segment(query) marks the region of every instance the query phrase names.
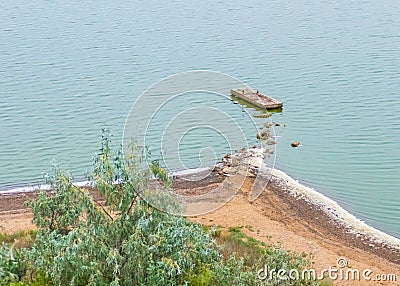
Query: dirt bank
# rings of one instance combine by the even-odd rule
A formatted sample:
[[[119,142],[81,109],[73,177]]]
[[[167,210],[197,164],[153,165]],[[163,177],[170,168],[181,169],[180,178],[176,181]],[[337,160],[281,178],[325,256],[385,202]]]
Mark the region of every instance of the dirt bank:
[[[252,204],[247,198],[254,181],[252,177],[243,177],[244,183],[236,194],[234,198],[220,208],[210,213],[190,218],[195,221],[208,225],[219,225],[226,228],[231,227],[242,227],[242,231],[248,235],[262,241],[269,243],[281,243],[285,248],[301,253],[311,254],[312,267],[318,272],[325,268],[334,267],[338,268],[337,263],[338,258],[345,258],[349,266],[343,269],[357,269],[361,271],[369,268],[372,272],[369,276],[372,280],[350,281],[337,280],[333,285],[400,285],[400,250],[385,244],[372,241],[366,236],[349,232],[343,225],[336,222],[317,206],[303,198],[294,196],[289,189],[283,188],[279,180],[271,180],[262,194]],[[3,231],[9,233],[34,228],[31,222],[32,214],[24,205],[24,201],[35,196],[35,193],[0,195],[0,223]],[[214,189],[217,185],[222,184],[222,178],[217,173],[197,182],[191,182],[177,177],[174,185],[178,193],[195,195],[207,193],[208,189]],[[396,274],[397,282],[373,281],[377,274]],[[98,194],[92,193],[99,198]]]

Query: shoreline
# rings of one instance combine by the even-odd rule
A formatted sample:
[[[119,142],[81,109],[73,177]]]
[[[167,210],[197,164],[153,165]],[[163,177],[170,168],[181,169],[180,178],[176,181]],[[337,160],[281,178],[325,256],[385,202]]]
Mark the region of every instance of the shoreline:
[[[276,196],[275,202],[279,200],[277,208],[283,207],[292,212],[291,219],[308,225],[310,232],[322,233],[326,236],[339,239],[343,245],[360,249],[378,256],[396,264],[400,264],[400,239],[385,233],[368,225],[341,207],[338,203],[313,189],[303,185],[281,170],[273,169],[271,177],[265,189],[254,202],[249,202],[247,197],[244,203],[252,205],[263,204],[267,197],[272,193]],[[21,188],[12,191],[0,193],[0,227],[5,221],[6,225],[5,230],[11,233],[14,228],[13,217],[18,225],[23,220],[22,229],[31,227],[30,218],[30,212],[24,204],[26,200],[34,197],[37,190],[24,188],[22,192],[18,192]],[[174,173],[174,188],[190,195],[196,195],[206,192],[214,186],[222,182],[226,179],[211,168],[203,168],[198,170],[194,169],[187,171]],[[76,186],[88,187],[93,186],[89,181],[74,182]],[[102,200],[98,193],[90,191],[96,200]],[[247,175],[237,175],[254,182],[254,178]],[[191,179],[197,175],[201,175],[202,180],[196,181]],[[48,190],[50,186],[43,184],[41,189]],[[223,205],[218,209],[223,209],[225,205]],[[282,218],[274,218],[279,221]],[[208,176],[203,175],[208,172]],[[21,230],[16,227],[16,231]]]
[[[400,265],[400,239],[390,235],[372,227],[360,220],[340,206],[337,202],[310,188],[299,183],[294,179],[282,171],[275,169],[267,188],[280,198],[282,203],[286,204],[291,211],[298,217],[300,221],[304,221],[313,228],[332,240],[337,239],[345,246],[360,249],[385,259],[393,263]],[[263,199],[261,194],[260,199]]]
[[[368,237],[376,243],[383,243],[393,247],[394,248],[400,250],[400,239],[373,227],[362,221],[339,205],[336,201],[330,198],[310,187],[308,187],[300,183],[289,175],[278,169],[273,169],[272,175],[280,180],[281,187],[287,188],[288,190],[295,198],[299,196],[309,202],[329,216],[333,220],[341,225],[350,233],[358,235],[363,235]]]
[[[274,168],[270,180],[275,179],[280,188],[283,188],[291,194],[295,198],[299,197],[310,203],[330,217],[334,221],[339,224],[350,233],[360,236],[366,236],[373,242],[386,244],[396,249],[400,250],[400,239],[373,227],[362,221],[339,205],[339,203],[314,189],[300,183],[300,182],[281,170]],[[2,191],[0,187],[0,201],[10,197],[17,198],[25,196],[30,197],[36,192],[40,190],[47,191],[51,189],[49,184],[37,184],[37,186],[32,185],[22,186]],[[213,167],[203,168],[191,169],[174,172],[172,175],[180,177],[187,177],[206,172],[212,172]],[[84,180],[74,182],[73,185],[80,187],[93,187],[92,181]],[[0,214],[8,209],[3,209],[4,205],[0,203]]]
[[[320,197],[317,192],[298,183],[282,171],[275,170],[264,191],[253,201],[249,201],[249,195],[256,180],[252,174],[221,175],[215,168],[195,173],[194,171],[175,174],[173,185],[175,191],[186,196],[200,196],[211,192],[217,187],[226,185],[228,190],[233,190],[226,182],[233,178],[243,182],[239,189],[235,185],[235,194],[230,200],[211,212],[189,217],[187,219],[206,226],[221,228],[221,231],[228,232],[232,229],[238,229],[248,236],[269,245],[277,245],[287,250],[303,256],[310,262],[309,267],[320,273],[331,266],[337,269],[339,259],[346,261],[347,267],[343,270],[371,270],[373,274],[387,274],[394,278],[395,284],[391,281],[368,281],[364,280],[348,281],[340,279],[333,281],[331,285],[397,285],[400,278],[400,249],[388,239],[385,243],[372,238],[367,234],[358,234],[347,227],[331,212],[326,212],[331,205],[315,203],[310,194]],[[34,229],[32,212],[24,204],[25,200],[34,198],[37,192],[25,192],[6,195],[0,195],[0,231],[6,233],[12,233]],[[103,202],[103,198],[93,189],[87,188],[96,201]]]

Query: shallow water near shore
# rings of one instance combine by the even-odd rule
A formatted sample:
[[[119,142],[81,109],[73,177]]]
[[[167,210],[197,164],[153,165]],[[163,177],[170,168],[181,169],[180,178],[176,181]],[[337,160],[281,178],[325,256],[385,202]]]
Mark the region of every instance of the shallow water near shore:
[[[114,141],[119,142],[127,114],[132,103],[147,87],[166,76],[195,69],[215,70],[232,75],[249,85],[284,102],[283,112],[272,115],[272,120],[282,125],[274,128],[277,134],[277,166],[305,185],[310,186],[336,201],[356,217],[385,232],[400,238],[399,153],[400,129],[400,64],[399,7],[395,1],[372,1],[339,3],[298,1],[290,4],[260,1],[245,3],[238,1],[207,3],[173,2],[140,4],[124,1],[116,3],[80,2],[6,1],[0,4],[0,153],[0,187],[4,189],[40,180],[43,172],[49,172],[54,161],[71,172],[76,179],[84,177],[99,146],[100,129],[107,125],[114,135]],[[199,132],[199,145],[189,143],[197,138],[193,133],[183,141],[183,161],[190,169],[208,165],[207,156],[202,162],[198,155],[206,143],[215,149],[218,156],[225,152],[223,137]],[[229,101],[221,106],[239,119],[242,115],[240,108]],[[158,115],[160,121],[174,116],[175,109],[166,109]],[[291,141],[301,141],[302,147],[290,148]],[[195,103],[181,101],[180,108],[191,107]],[[257,118],[256,123],[261,127],[267,119]],[[153,134],[155,141],[160,134]]]

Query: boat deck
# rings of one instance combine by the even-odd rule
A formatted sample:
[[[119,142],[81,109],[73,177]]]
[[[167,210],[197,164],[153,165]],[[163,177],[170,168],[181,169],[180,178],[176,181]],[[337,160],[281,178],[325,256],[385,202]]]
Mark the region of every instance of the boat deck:
[[[267,96],[261,93],[257,90],[247,88],[243,89],[231,89],[231,95],[242,99],[260,108],[267,109],[272,109],[281,108],[283,104],[283,103],[273,98]]]

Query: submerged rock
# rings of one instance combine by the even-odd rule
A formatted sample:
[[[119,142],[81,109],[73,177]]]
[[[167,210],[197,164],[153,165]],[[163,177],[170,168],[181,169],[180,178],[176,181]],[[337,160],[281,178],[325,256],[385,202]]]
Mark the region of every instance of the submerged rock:
[[[270,136],[270,135],[269,131],[265,130],[261,130],[263,129],[259,130],[256,136],[257,139],[260,140],[265,140],[269,138]]]

